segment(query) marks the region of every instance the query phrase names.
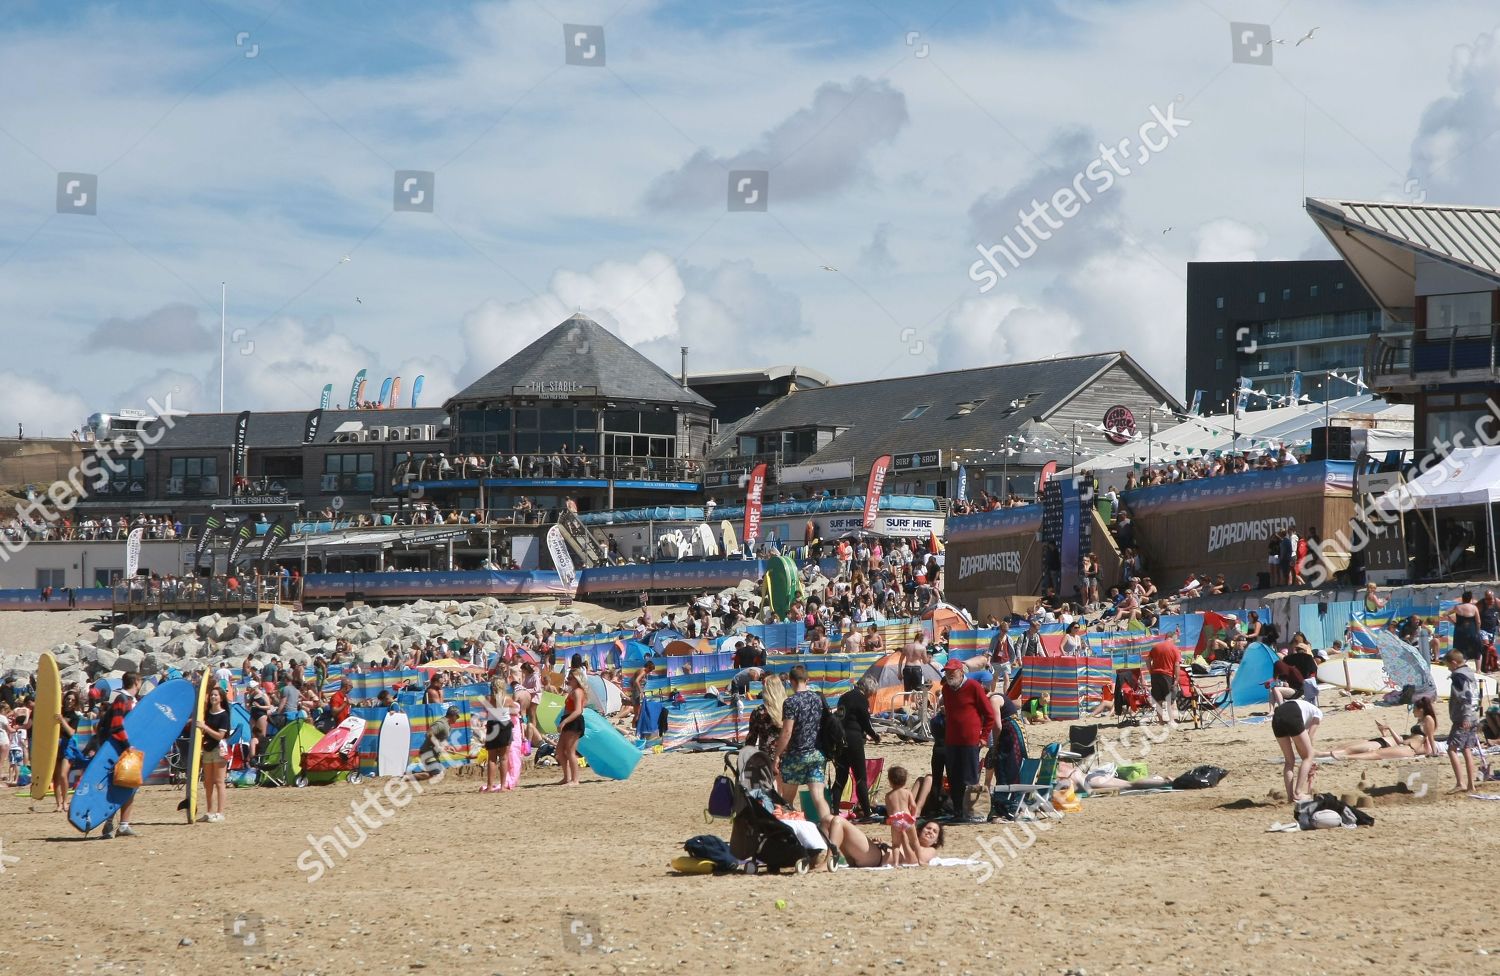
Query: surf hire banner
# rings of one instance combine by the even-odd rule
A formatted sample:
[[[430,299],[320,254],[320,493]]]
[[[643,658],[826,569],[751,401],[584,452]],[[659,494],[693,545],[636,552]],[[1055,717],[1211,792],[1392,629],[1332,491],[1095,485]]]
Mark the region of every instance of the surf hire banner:
[[[548,531],[546,535],[547,546],[555,568],[564,587],[571,593],[576,587],[577,575],[560,525],[554,524]]]
[[[353,409],[357,407],[359,399],[360,392],[366,381],[367,369],[361,369],[356,374],[351,384],[349,400],[347,406],[348,409]]]
[[[203,554],[207,549],[212,536],[222,527],[223,521],[218,515],[208,515],[195,548],[193,564],[195,569],[200,566]]]
[[[138,574],[142,542],[145,531],[143,527],[136,527],[130,531],[127,538],[124,576],[127,580],[134,577]]]
[[[310,444],[315,440],[321,421],[323,410],[320,408],[309,412],[305,419],[302,440],[302,444]]]
[[[880,498],[888,472],[892,464],[892,455],[886,454],[876,459],[872,464],[865,494],[865,504],[863,514],[862,527],[867,530],[873,525],[878,509]]]
[[[745,525],[744,536],[746,549],[752,549],[760,536],[762,516],[762,505],[767,465],[761,462],[753,468],[748,477],[745,504]]]
[[[246,472],[246,465],[248,426],[251,412],[247,410],[241,412],[237,417],[235,422],[233,446],[233,477],[238,478],[243,477]]]

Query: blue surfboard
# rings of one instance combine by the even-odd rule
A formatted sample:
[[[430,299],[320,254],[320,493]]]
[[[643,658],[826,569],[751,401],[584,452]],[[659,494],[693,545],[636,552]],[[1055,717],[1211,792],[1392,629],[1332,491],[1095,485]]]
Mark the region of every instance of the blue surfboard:
[[[640,752],[602,715],[591,708],[584,708],[585,733],[578,741],[578,752],[588,763],[590,769],[607,778],[617,780],[628,779],[640,760]]]
[[[131,746],[143,752],[143,769],[147,775],[161,763],[193,714],[197,688],[187,679],[172,679],[164,682],[140,700],[125,719],[125,732]],[[120,808],[134,791],[113,786],[112,772],[121,755],[119,744],[107,739],[84,769],[69,806],[68,822],[85,834],[102,824]]]

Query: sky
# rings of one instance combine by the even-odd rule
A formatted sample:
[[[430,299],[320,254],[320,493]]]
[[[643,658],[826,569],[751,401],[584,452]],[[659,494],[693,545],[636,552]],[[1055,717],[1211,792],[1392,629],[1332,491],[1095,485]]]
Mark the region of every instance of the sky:
[[[984,0],[714,3],[639,0],[308,4],[284,0],[54,4],[9,0],[0,64],[0,291],[11,355],[0,358],[0,430],[63,436],[91,413],[146,408],[149,397],[191,410],[219,409],[221,284],[227,299],[225,409],[310,409],[328,382],[343,402],[356,372],[403,378],[402,406],[420,373],[423,405],[436,405],[580,309],[674,373],[684,344],[694,371],[793,363],[851,381],[1122,348],[1183,395],[1186,262],[1335,257],[1303,209],[1305,196],[1500,206],[1500,12],[1487,0]],[[431,175],[404,187],[397,170]]]

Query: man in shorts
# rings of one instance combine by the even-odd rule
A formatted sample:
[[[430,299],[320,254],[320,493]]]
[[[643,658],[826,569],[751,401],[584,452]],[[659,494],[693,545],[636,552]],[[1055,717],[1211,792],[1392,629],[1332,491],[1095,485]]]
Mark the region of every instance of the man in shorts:
[[[1181,659],[1181,651],[1170,638],[1163,638],[1144,655],[1149,673],[1151,695],[1158,720],[1174,725],[1178,719],[1175,696]]]
[[[927,686],[926,667],[930,661],[930,655],[927,648],[925,634],[919,633],[902,649],[902,668],[903,690],[907,692],[920,692]]]

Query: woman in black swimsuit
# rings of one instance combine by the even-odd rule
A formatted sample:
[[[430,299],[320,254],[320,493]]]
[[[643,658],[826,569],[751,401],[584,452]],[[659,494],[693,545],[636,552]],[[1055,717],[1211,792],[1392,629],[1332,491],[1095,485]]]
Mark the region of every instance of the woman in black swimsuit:
[[[588,698],[584,689],[585,674],[582,668],[574,668],[567,674],[567,695],[562,716],[559,722],[560,737],[557,749],[558,759],[563,771],[563,779],[556,785],[577,785],[579,781],[579,769],[577,757],[577,745],[586,730],[583,713]]]

